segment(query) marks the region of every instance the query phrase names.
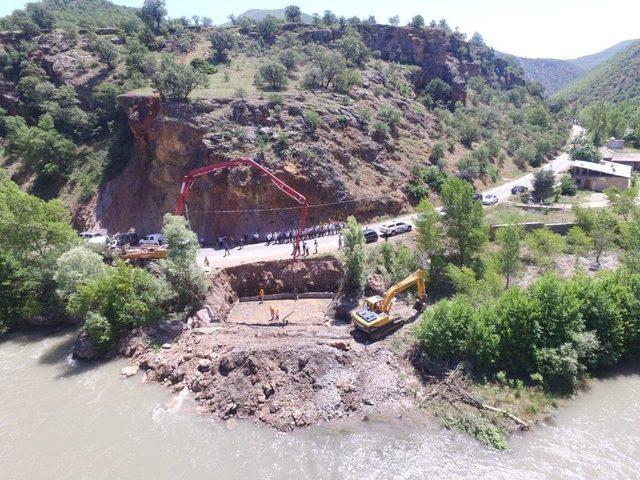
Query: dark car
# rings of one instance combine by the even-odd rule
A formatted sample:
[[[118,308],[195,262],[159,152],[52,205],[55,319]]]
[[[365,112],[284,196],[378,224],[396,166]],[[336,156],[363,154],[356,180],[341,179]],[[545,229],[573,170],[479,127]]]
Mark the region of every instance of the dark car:
[[[363,229],[363,235],[366,243],[372,243],[377,241],[378,239],[378,233],[374,230],[370,228],[365,228],[367,229]]]
[[[112,240],[112,247],[121,247],[127,244],[131,246],[138,246],[140,238],[138,234],[134,232],[129,232],[125,233],[119,233],[114,236]]]
[[[517,185],[511,188],[511,194],[515,195],[528,192],[528,188],[525,186],[521,185]]]
[[[474,193],[472,198],[476,201],[482,201],[483,198],[482,193]]]

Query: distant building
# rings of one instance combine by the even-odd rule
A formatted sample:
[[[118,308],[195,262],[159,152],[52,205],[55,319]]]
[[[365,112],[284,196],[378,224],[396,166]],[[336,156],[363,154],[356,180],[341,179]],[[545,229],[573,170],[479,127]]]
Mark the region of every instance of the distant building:
[[[626,152],[618,152],[611,150],[613,149],[602,147],[600,151],[604,159],[602,160],[630,166],[634,171],[640,171],[640,153]]]
[[[608,141],[606,145],[607,148],[614,150],[620,150],[624,148],[625,141],[621,139],[616,139],[613,137],[608,140]]]
[[[629,188],[631,184],[631,174],[632,170],[631,166],[607,161],[596,162],[578,161],[574,161],[570,171],[572,176],[578,187],[585,190],[602,191],[610,187],[625,188]]]

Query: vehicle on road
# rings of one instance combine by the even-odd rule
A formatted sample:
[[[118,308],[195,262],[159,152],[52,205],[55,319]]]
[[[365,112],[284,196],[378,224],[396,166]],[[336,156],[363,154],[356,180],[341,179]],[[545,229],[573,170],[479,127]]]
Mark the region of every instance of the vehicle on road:
[[[528,192],[528,187],[527,187],[523,185],[515,185],[515,186],[511,188],[511,194],[515,195]]]
[[[488,194],[484,196],[482,200],[482,204],[486,206],[498,204],[498,197],[492,194]]]
[[[154,233],[156,234],[152,234],[148,235],[139,241],[139,245],[141,246],[156,245],[160,246],[164,244],[165,243],[165,239],[164,235],[159,233]]]
[[[80,237],[84,239],[88,244],[101,245],[106,245],[108,241],[108,237],[105,235],[98,232],[90,232],[86,231],[79,233]]]
[[[121,247],[125,245],[133,246],[137,246],[139,244],[140,238],[138,234],[134,232],[129,232],[125,233],[117,233],[112,239],[110,243],[111,248],[116,248]]]
[[[425,276],[426,274],[424,270],[419,270],[398,283],[390,287],[382,297],[377,295],[365,298],[362,307],[354,309],[351,313],[353,325],[358,329],[363,331],[372,336],[381,335],[390,330],[395,325],[400,325],[408,319],[401,317],[391,317],[390,310],[394,303],[396,296],[415,285],[417,286],[417,297],[415,308],[419,313],[423,308],[425,303],[426,293]]]
[[[482,201],[483,197],[482,193],[477,192],[475,194],[474,192],[472,199],[478,201]]]
[[[378,241],[378,233],[373,229],[369,228],[365,228],[364,230],[363,228],[363,235],[366,243],[372,243]]]
[[[412,226],[408,223],[401,221],[395,221],[397,222],[388,223],[381,225],[380,230],[380,234],[384,236],[391,236],[396,235],[402,233],[409,232],[412,230]]]

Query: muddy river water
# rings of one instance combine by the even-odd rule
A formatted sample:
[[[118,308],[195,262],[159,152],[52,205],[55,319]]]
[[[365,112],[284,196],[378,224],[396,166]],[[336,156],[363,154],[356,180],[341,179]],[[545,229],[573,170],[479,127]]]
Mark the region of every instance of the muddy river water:
[[[360,479],[420,479],[424,478],[469,479],[640,479],[640,366],[634,366],[593,383],[591,389],[562,409],[553,420],[511,440],[509,452],[491,452],[464,435],[442,429],[435,424],[397,419],[351,420],[287,434],[278,433],[240,421],[229,426],[199,416],[187,395],[171,395],[161,386],[141,383],[141,376],[124,379],[118,374],[127,361],[121,360],[87,366],[70,360],[70,332],[48,334],[19,334],[0,340],[0,480],[75,479],[109,480],[139,479]]]

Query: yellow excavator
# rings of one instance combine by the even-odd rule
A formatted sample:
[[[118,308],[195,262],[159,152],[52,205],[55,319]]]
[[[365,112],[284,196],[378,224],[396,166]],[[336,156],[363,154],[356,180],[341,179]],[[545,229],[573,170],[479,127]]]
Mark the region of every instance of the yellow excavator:
[[[355,327],[369,334],[377,333],[405,321],[405,318],[393,318],[390,314],[390,310],[395,300],[396,296],[415,285],[417,286],[417,293],[416,310],[420,311],[424,306],[426,296],[425,271],[420,269],[400,282],[392,286],[388,289],[383,297],[377,296],[372,296],[364,299],[362,307],[354,309],[351,313],[353,323]]]

